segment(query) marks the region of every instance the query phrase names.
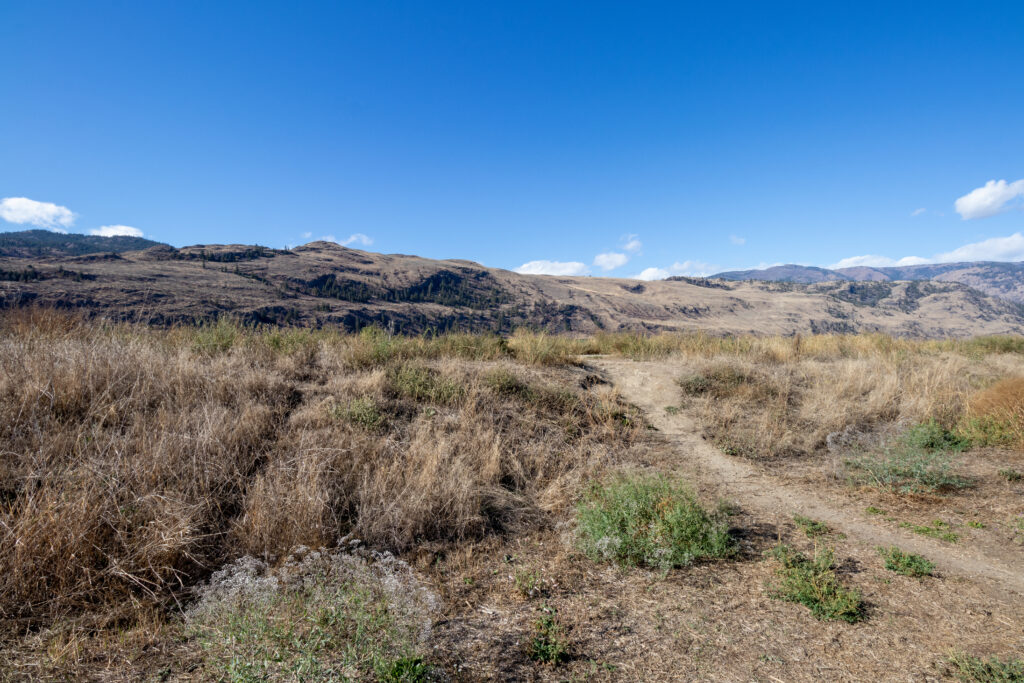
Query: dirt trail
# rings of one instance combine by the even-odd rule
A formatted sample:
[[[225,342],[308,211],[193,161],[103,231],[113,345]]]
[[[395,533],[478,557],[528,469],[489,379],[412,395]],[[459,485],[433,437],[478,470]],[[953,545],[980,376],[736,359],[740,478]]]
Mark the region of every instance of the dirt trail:
[[[673,445],[678,452],[712,479],[723,484],[726,498],[772,519],[791,519],[792,515],[799,514],[823,521],[833,528],[846,534],[850,540],[872,546],[897,545],[903,549],[924,555],[933,561],[941,573],[975,579],[1000,592],[1008,590],[1024,595],[1024,572],[1019,568],[970,548],[945,544],[864,519],[862,508],[841,500],[840,494],[803,485],[764,473],[750,462],[726,455],[702,438],[695,420],[683,411],[670,416],[664,407],[678,404],[680,395],[676,380],[680,372],[678,364],[651,361],[640,362],[617,358],[592,356],[585,359],[587,363],[603,371],[625,398],[643,410],[649,420]]]

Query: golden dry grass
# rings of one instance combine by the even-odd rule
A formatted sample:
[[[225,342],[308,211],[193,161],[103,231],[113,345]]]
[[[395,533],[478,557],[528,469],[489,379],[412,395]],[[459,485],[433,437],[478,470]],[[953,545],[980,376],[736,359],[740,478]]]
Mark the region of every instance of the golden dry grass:
[[[376,332],[350,336],[311,332],[249,331],[227,324],[167,331],[84,323],[65,316],[34,312],[6,317],[0,337],[0,618],[11,624],[82,613],[109,623],[164,604],[226,561],[245,553],[271,558],[299,545],[330,545],[350,531],[376,547],[404,550],[418,543],[459,541],[546,524],[549,512],[567,505],[581,480],[637,437],[640,421],[621,418],[630,411],[611,394],[590,395],[571,388],[560,403],[548,377],[511,364],[502,339],[485,337],[391,338]],[[498,369],[532,390],[519,397],[504,395],[487,378]],[[348,407],[358,400],[385,418],[380,428],[352,418]]]

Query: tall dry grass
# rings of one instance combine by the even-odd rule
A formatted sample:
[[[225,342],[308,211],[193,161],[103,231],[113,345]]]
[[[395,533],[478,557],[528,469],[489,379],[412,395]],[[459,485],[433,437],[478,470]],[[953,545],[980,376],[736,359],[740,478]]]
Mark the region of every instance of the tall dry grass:
[[[243,553],[272,558],[298,545],[329,545],[348,532],[377,547],[402,550],[423,541],[454,542],[548,522],[550,512],[569,504],[582,479],[644,438],[639,420],[611,393],[583,392],[568,371],[530,369],[513,363],[506,342],[496,337],[459,335],[431,338],[394,338],[375,331],[353,336],[310,331],[247,330],[228,323],[166,331],[90,323],[49,312],[8,313],[0,325],[0,621],[25,625],[71,613],[110,623],[172,601],[209,572]],[[527,387],[510,394],[507,386]]]
[[[844,338],[813,338],[802,340],[803,348],[784,354],[787,342],[769,339],[755,345],[756,352],[748,354],[719,353],[688,359],[680,377],[682,393],[698,414],[707,436],[729,452],[750,457],[806,456],[826,450],[829,434],[847,435],[867,434],[883,428],[934,420],[949,429],[963,429],[974,398],[991,384],[1008,375],[1024,373],[1024,358],[1016,353],[975,353],[977,347],[895,340],[890,343],[868,337],[861,345]]]

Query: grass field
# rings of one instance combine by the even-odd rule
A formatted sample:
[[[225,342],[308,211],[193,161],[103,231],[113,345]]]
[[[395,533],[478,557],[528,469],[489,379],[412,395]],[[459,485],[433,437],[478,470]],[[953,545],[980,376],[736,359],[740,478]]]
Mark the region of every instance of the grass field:
[[[679,404],[726,453],[783,474],[788,467],[831,467],[831,484],[851,496],[868,496],[881,517],[920,498],[928,515],[977,496],[985,516],[969,534],[1000,533],[991,543],[1024,542],[1019,480],[996,472],[1017,472],[1024,431],[1024,339],[917,341],[877,336],[745,337],[609,334],[583,339],[537,334],[394,337],[372,328],[354,336],[315,330],[251,329],[231,323],[164,329],[90,322],[48,311],[6,313],[0,328],[0,670],[5,678],[232,680],[407,680],[509,678],[658,679],[657,670],[636,668],[645,655],[625,634],[596,645],[596,633],[621,627],[623,591],[690,592],[688,581],[715,581],[737,594],[740,573],[772,610],[810,608],[859,634],[873,627],[872,587],[846,587],[841,548],[817,548],[820,535],[732,511],[668,449],[642,413],[587,364],[587,355],[603,354],[675,363],[679,369]],[[700,634],[744,627],[704,621],[650,630],[646,649],[684,652],[685,678],[714,677],[713,662],[731,648]],[[979,642],[978,656],[1012,657],[1003,639]],[[928,660],[941,669],[949,652],[935,650],[907,660],[911,672]],[[908,591],[940,590],[941,580],[907,582]],[[793,548],[766,555],[784,532]],[[473,665],[495,655],[503,651],[490,673]],[[814,616],[791,612],[810,634]],[[643,617],[671,621],[656,604]],[[890,581],[877,554],[869,548],[879,575]],[[908,514],[904,522],[942,530]],[[691,649],[671,645],[688,632]],[[774,607],[773,594],[795,603]]]

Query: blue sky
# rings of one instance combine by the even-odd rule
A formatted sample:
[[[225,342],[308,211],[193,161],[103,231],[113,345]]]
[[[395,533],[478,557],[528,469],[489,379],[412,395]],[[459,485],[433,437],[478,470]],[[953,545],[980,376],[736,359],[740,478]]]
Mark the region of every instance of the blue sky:
[[[323,237],[376,251],[474,259],[489,266],[530,270],[652,277],[790,262],[824,265],[917,258],[1024,259],[1024,75],[1024,3],[839,3],[277,2],[63,2],[12,0],[0,6],[0,230],[46,227],[77,232],[134,230],[174,245],[221,242],[292,245]]]

